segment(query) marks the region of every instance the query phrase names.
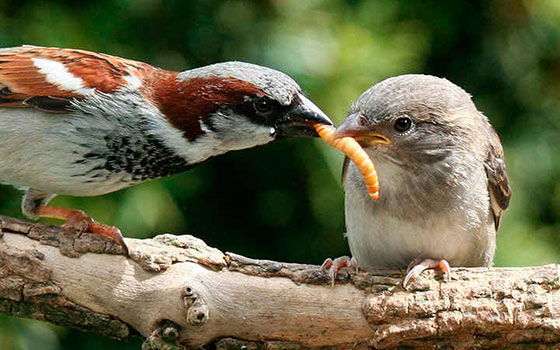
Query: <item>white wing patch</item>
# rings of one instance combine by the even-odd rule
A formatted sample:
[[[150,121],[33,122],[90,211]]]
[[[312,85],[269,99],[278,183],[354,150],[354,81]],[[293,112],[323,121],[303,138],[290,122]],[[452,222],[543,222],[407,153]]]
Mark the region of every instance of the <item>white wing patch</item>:
[[[88,95],[93,93],[96,90],[92,88],[85,88],[82,79],[73,75],[73,74],[68,71],[64,64],[59,62],[41,58],[32,58],[33,64],[38,68],[39,72],[45,75],[45,80],[61,89],[84,95]]]
[[[122,86],[119,91],[128,92],[126,91],[132,92],[137,90],[142,86],[142,82],[135,74],[124,75],[123,77],[126,82],[126,85]]]

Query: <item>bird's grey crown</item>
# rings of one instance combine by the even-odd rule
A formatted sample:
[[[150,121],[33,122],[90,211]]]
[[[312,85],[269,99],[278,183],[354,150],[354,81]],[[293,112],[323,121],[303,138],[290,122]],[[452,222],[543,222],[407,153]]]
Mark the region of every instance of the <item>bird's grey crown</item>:
[[[461,109],[468,109],[476,111],[470,95],[463,89],[446,79],[428,75],[416,74],[409,74],[385,79],[364,92],[351,107],[351,113],[361,112],[369,116],[389,116],[397,112],[401,113],[412,112],[416,109],[420,109],[424,112],[451,113]]]
[[[210,77],[231,78],[242,80],[250,83],[257,88],[263,91],[269,96],[283,105],[290,105],[294,96],[302,90],[297,83],[289,76],[279,71],[266,67],[244,62],[234,61],[229,61],[210,65],[182,72],[178,75],[178,79],[184,81],[194,78],[206,78]]]
[[[495,248],[496,221],[502,213],[493,197],[508,195],[495,184],[500,176],[505,177],[505,167],[498,166],[504,161],[493,161],[495,170],[502,172],[490,180],[488,158],[502,153],[499,141],[485,117],[477,111],[469,95],[462,89],[447,80],[427,75],[404,75],[382,81],[362,94],[351,109],[352,119],[360,122],[360,130],[378,132],[392,140],[389,145],[369,144],[364,148],[378,169],[380,184],[380,199],[373,202],[367,192],[360,173],[351,162],[344,180],[347,236],[351,251],[363,267],[403,267],[415,258],[445,259],[453,266],[491,266]],[[393,121],[405,113],[415,122],[408,132],[396,131]],[[507,177],[500,182],[507,187]],[[489,194],[489,188],[498,194]]]

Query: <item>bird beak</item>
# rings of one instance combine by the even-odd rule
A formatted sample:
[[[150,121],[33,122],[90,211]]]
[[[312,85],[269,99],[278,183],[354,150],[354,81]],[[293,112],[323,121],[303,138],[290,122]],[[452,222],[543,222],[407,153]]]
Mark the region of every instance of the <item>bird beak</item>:
[[[317,137],[318,135],[312,125],[318,123],[332,125],[334,124],[325,113],[320,109],[310,100],[301,94],[298,94],[298,98],[295,99],[293,105],[286,113],[284,117],[277,126],[278,136],[283,137]]]
[[[372,130],[372,126],[367,124],[360,123],[360,119],[363,117],[358,113],[354,113],[347,117],[347,118],[337,129],[333,136],[335,139],[345,137],[350,137],[354,138],[359,141],[370,143],[383,144],[388,145],[392,142],[385,136]]]

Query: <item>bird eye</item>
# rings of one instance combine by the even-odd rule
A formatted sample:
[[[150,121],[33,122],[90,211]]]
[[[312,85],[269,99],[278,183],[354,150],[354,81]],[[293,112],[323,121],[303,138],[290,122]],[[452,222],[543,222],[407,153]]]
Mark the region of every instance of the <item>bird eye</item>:
[[[412,125],[412,120],[408,117],[399,117],[395,122],[394,127],[397,131],[402,133],[410,129]]]
[[[257,112],[263,114],[265,114],[271,111],[273,107],[273,103],[272,102],[269,98],[265,97],[257,98],[254,102],[254,107]]]

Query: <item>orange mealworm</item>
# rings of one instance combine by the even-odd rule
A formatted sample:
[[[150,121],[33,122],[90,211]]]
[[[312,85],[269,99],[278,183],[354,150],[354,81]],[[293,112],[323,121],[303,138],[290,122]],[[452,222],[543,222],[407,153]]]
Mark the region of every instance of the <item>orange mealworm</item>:
[[[330,145],[341,151],[355,163],[363,178],[371,198],[375,200],[379,199],[379,179],[374,164],[367,154],[355,139],[351,137],[345,137],[334,139],[333,135],[336,131],[335,127],[325,124],[315,123],[313,126],[321,138]]]

